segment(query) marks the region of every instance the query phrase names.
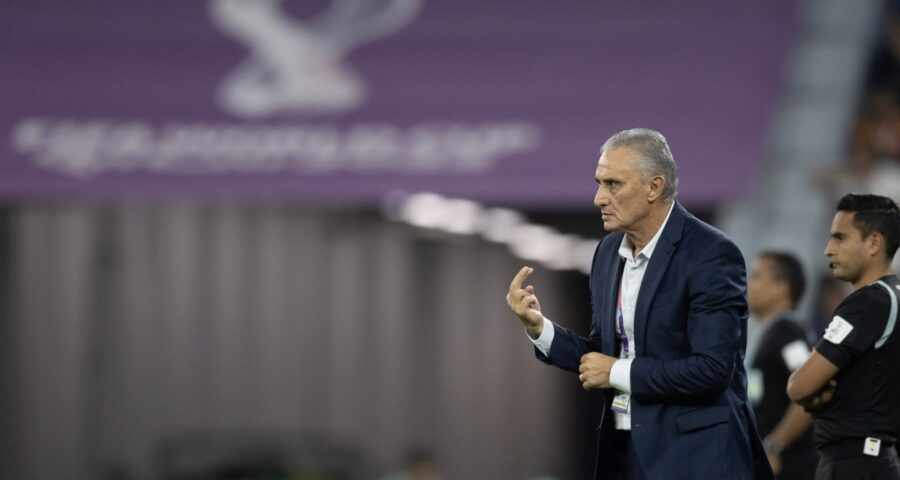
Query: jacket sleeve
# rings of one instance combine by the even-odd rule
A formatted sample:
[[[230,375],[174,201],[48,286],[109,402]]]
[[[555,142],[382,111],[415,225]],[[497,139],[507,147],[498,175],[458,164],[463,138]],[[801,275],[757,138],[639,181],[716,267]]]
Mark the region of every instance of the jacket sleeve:
[[[537,358],[545,363],[573,372],[577,372],[580,365],[580,359],[585,354],[594,351],[599,351],[599,338],[596,338],[592,335],[587,338],[581,336],[564,327],[554,323],[555,332],[553,341],[548,355],[546,356],[535,347],[535,351]]]
[[[591,328],[588,338],[583,337],[568,329],[559,325],[554,322],[554,337],[550,348],[549,355],[545,355],[535,347],[536,357],[543,362],[573,372],[577,372],[580,365],[580,359],[584,354],[594,351],[600,351],[601,340],[597,312],[600,299],[594,297],[594,292],[601,291],[595,287],[595,283],[600,281],[596,270],[598,256],[604,241],[611,236],[608,235],[601,240],[596,249],[592,261],[592,273],[589,281],[592,294],[591,302],[592,320]]]
[[[632,394],[638,401],[648,403],[699,400],[717,396],[727,389],[735,370],[735,365],[739,358],[742,324],[746,317],[746,272],[742,255],[735,245],[725,238],[706,249],[689,274],[687,285],[689,304],[686,323],[689,354],[680,358],[666,360],[644,357],[635,358],[631,368],[631,380]]]

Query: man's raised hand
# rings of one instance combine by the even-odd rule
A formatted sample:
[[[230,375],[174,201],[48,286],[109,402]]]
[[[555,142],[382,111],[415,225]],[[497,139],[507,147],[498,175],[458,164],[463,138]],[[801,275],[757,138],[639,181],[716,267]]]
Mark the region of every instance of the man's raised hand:
[[[543,316],[540,309],[540,305],[534,291],[532,284],[522,288],[523,283],[528,276],[533,273],[534,269],[526,266],[520,270],[511,282],[506,299],[509,307],[519,318],[525,327],[527,333],[533,338],[537,338],[541,335],[543,328]]]

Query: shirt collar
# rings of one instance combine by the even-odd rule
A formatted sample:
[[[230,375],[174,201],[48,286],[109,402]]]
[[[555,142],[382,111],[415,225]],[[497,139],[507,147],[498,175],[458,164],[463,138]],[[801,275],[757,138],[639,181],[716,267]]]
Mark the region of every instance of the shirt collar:
[[[628,236],[624,234],[619,249],[619,254],[622,258],[636,262],[642,259],[647,259],[651,258],[653,252],[674,208],[675,202],[674,199],[671,203],[668,213],[664,221],[655,234],[638,255],[638,259],[633,257],[633,245]]]

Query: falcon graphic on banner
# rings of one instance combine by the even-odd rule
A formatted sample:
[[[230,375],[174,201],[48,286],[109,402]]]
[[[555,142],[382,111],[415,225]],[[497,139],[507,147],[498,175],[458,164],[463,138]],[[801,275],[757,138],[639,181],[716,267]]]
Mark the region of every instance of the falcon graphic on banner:
[[[250,56],[237,66],[221,83],[217,96],[221,107],[232,115],[245,118],[258,118],[282,113],[323,114],[346,112],[360,106],[366,97],[366,84],[361,75],[345,62],[346,55],[356,47],[394,33],[412,20],[420,9],[422,0],[332,0],[329,9],[315,17],[305,20],[294,18],[286,11],[283,0],[210,0],[209,9],[213,24],[248,48]]]

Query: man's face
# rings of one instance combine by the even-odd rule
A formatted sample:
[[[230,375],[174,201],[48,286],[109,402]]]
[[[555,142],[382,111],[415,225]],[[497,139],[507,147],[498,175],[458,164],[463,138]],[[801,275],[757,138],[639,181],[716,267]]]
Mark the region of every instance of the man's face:
[[[620,148],[606,151],[600,158],[595,173],[595,179],[599,185],[594,201],[594,205],[600,208],[604,228],[607,232],[632,231],[648,214],[651,205],[648,199],[649,189],[648,185],[642,182],[637,167],[637,156],[630,148]]]
[[[752,266],[748,283],[748,302],[750,311],[755,315],[759,315],[763,313],[769,313],[775,303],[785,294],[785,282],[779,280],[775,275],[774,263],[772,259],[767,257],[760,257]]]
[[[862,275],[867,265],[869,258],[867,254],[867,244],[862,237],[861,233],[853,224],[854,212],[839,211],[835,214],[831,228],[830,239],[824,252],[829,261],[829,266],[832,270],[835,278],[852,283]]]

